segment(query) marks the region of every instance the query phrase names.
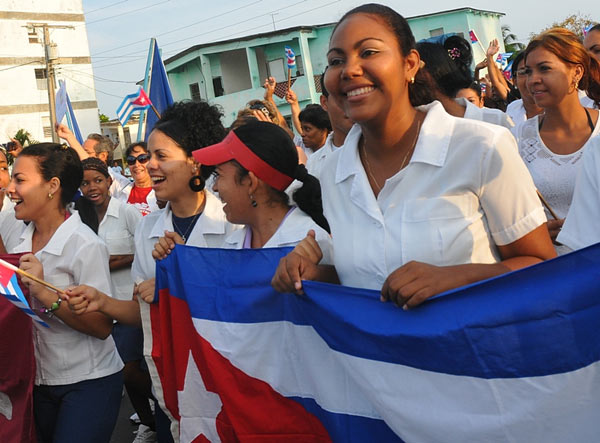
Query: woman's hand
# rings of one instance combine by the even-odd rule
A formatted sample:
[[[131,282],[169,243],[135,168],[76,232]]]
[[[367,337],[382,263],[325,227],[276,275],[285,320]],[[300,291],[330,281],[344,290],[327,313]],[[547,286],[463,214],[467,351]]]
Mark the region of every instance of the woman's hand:
[[[286,94],[285,98],[288,104],[289,104],[292,106],[298,106],[298,100],[297,96],[293,90],[289,89],[287,93]]]
[[[560,232],[565,220],[564,218],[562,219],[554,220],[548,220],[546,224],[547,227],[552,241],[555,242],[557,237]]]
[[[293,292],[297,294],[303,294],[301,280],[316,280],[319,274],[318,265],[323,256],[322,252],[315,238],[315,230],[310,230],[305,238],[287,255],[280,260],[279,264],[271,283],[274,289],[283,293]]]
[[[147,280],[143,281],[134,287],[134,295],[138,295],[144,302],[150,304],[154,301],[155,289],[155,277]]]
[[[108,296],[94,288],[86,285],[75,286],[77,287],[68,288],[65,292],[69,307],[75,314],[79,315],[91,312],[103,312],[105,303]]]
[[[42,280],[44,279],[43,265],[33,254],[29,253],[20,257],[20,269]],[[21,276],[21,280],[28,288],[31,295],[38,298],[45,288],[40,284],[24,276]]]
[[[185,244],[184,240],[180,235],[175,232],[165,231],[164,237],[160,237],[157,243],[156,243],[152,252],[152,257],[156,260],[161,260],[167,257],[174,248],[176,244]]]
[[[267,100],[271,100],[275,90],[276,84],[277,83],[274,77],[268,77],[265,81],[263,85],[265,89],[265,93],[264,98]]]
[[[444,267],[440,267],[420,262],[412,261],[402,266],[390,274],[384,283],[381,292],[381,301],[385,302],[391,301],[404,309],[412,308],[422,303],[427,299],[433,296],[443,292],[466,284],[462,277],[462,273],[457,271],[454,266]]]
[[[489,44],[486,54],[487,57],[492,57],[499,52],[500,48],[499,43],[497,39],[493,39]]]

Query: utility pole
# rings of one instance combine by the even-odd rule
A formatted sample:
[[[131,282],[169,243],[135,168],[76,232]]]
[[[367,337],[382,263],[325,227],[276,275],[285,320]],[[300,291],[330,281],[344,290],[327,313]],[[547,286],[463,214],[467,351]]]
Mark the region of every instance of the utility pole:
[[[56,123],[56,94],[55,89],[56,85],[54,65],[58,57],[57,45],[51,42],[49,33],[49,29],[75,29],[71,26],[49,25],[46,23],[29,23],[26,27],[35,29],[38,28],[42,28],[43,32],[43,43],[45,59],[46,69],[47,88],[48,92],[50,122],[52,130],[52,139],[55,144],[60,142],[55,130]]]

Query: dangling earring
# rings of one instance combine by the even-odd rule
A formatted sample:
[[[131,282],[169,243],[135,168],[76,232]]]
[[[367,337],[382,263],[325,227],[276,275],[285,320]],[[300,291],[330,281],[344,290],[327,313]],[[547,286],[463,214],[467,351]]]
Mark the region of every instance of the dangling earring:
[[[416,83],[415,82],[415,77],[413,77],[415,76],[411,77],[410,82],[412,84]]]
[[[52,193],[48,193],[48,197],[50,200],[53,199],[53,194]]]
[[[258,205],[256,201],[254,199],[253,195],[250,195],[251,205],[254,208],[256,208]]]
[[[199,175],[194,175],[189,181],[189,186],[191,190],[195,192],[199,192],[203,190],[205,186],[205,180]]]

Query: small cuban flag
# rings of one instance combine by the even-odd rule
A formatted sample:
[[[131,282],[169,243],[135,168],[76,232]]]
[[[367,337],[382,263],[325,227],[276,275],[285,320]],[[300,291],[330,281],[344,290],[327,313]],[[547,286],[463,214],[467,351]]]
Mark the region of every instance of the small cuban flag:
[[[144,89],[140,87],[139,92],[132,94],[126,96],[123,101],[120,105],[117,110],[117,116],[122,126],[125,126],[134,111],[139,110],[145,110],[149,108],[152,104]]]
[[[288,69],[293,69],[296,67],[295,54],[291,47],[287,46],[285,46],[285,50],[287,61],[287,65]]]
[[[507,52],[509,53],[499,53],[497,56],[496,61],[501,64],[501,69],[504,70],[507,68],[509,59],[512,55],[513,53],[511,52]]]
[[[469,30],[469,35],[471,43],[477,43],[478,41],[478,39],[474,31],[475,30]]]
[[[15,266],[1,259],[0,260],[0,293],[12,303],[39,324],[46,327],[49,327],[31,308],[20,287],[19,287],[15,270],[14,271]]]

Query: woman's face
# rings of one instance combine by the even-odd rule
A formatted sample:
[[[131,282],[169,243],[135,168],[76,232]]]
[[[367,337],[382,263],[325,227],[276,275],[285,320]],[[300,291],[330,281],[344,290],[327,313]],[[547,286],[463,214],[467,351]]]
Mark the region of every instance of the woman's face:
[[[522,59],[517,66],[516,75],[516,85],[519,91],[524,102],[530,103],[534,103],[533,97],[527,88],[527,82],[528,76],[525,69],[525,59]]]
[[[84,170],[83,176],[83,180],[81,184],[80,189],[84,197],[94,204],[96,206],[103,206],[109,200],[109,190],[111,182],[110,178],[95,170]]]
[[[464,98],[478,107],[482,108],[483,106],[483,98],[478,95],[473,89],[469,88],[462,88],[457,94],[457,98]]]
[[[406,58],[402,55],[396,34],[392,32],[387,24],[376,16],[362,13],[358,13],[350,16],[342,22],[331,37],[330,46],[327,56],[329,65],[325,77],[325,85],[330,94],[340,105],[349,120],[360,123],[372,120],[386,118],[392,109],[399,105],[409,106],[407,83],[415,75],[419,65],[419,57],[417,51],[412,51]]]
[[[133,179],[136,183],[147,181],[148,174],[146,157],[148,153],[140,146],[135,146],[128,157],[133,157],[137,159],[133,165],[129,165],[129,161],[128,163],[131,175]]]
[[[247,215],[248,211],[254,209],[251,205],[251,200],[249,192],[250,177],[246,176],[238,178],[239,170],[236,164],[230,161],[217,166],[214,173],[215,179],[213,186],[213,190],[218,193],[219,197],[224,204],[223,210],[224,210],[227,220],[232,223],[241,224],[247,223]]]
[[[575,79],[582,76],[575,71],[582,71],[580,66],[573,67],[567,66],[564,62],[551,52],[542,47],[539,47],[528,53],[525,65],[525,70],[527,74],[526,82],[526,86],[538,106],[544,108],[558,105],[568,95],[578,93],[575,87]]]
[[[315,151],[322,147],[325,143],[328,133],[326,129],[321,129],[308,122],[301,121],[302,136],[302,140],[305,146]]]
[[[146,167],[152,181],[152,187],[158,200],[173,201],[181,197],[193,192],[189,186],[189,182],[197,169],[194,165],[193,161],[181,147],[172,139],[159,130],[153,130],[150,135],[148,141],[148,151],[151,157]]]
[[[56,186],[49,182],[45,181],[40,172],[38,161],[35,157],[27,156],[19,156],[13,165],[12,178],[7,188],[7,191],[11,199],[15,204],[15,217],[20,220],[24,220],[29,221],[34,220],[41,214],[45,213],[55,199],[60,200],[60,195]],[[52,199],[49,198],[49,193],[53,195]]]

